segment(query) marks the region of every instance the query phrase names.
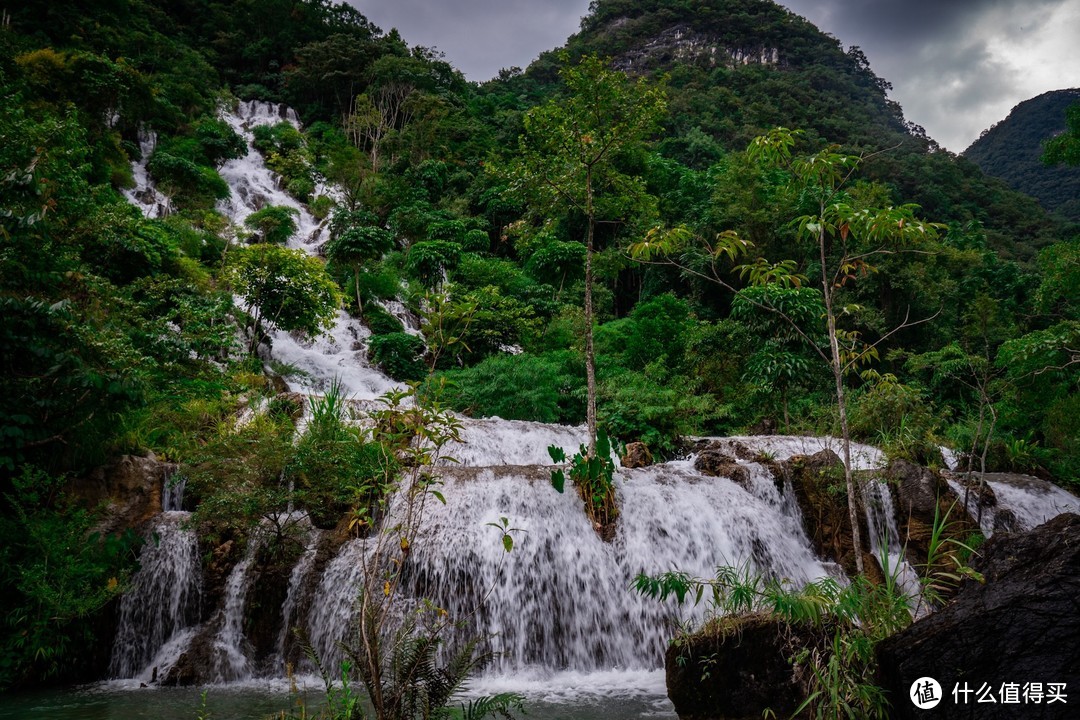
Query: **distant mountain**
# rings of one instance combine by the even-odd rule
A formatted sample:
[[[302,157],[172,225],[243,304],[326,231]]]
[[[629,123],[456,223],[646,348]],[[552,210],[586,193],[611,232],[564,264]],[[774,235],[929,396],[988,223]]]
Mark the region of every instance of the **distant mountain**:
[[[1061,166],[1046,166],[1040,162],[1043,141],[1065,130],[1065,111],[1068,106],[1080,100],[1080,88],[1048,92],[1021,103],[1012,109],[1009,116],[987,130],[962,154],[988,174],[1001,178],[1013,188],[1036,198],[1047,209],[1075,221],[1080,221],[1080,168]]]
[[[594,0],[579,32],[569,38],[563,48],[572,59],[589,53],[611,58],[616,67],[629,73],[664,78],[670,109],[659,149],[667,156],[695,169],[705,169],[725,152],[740,152],[752,138],[777,125],[803,129],[811,148],[835,142],[851,153],[873,155],[864,166],[864,176],[893,188],[895,201],[918,203],[927,218],[958,225],[977,224],[992,249],[1013,260],[1032,261],[1039,250],[1060,237],[1061,227],[1029,196],[1010,189],[1001,179],[986,175],[978,166],[943,149],[917,125],[905,119],[901,106],[887,95],[892,85],[875,74],[862,50],[848,46],[772,0]],[[559,52],[543,53],[515,82],[515,93],[541,102],[558,82]]]

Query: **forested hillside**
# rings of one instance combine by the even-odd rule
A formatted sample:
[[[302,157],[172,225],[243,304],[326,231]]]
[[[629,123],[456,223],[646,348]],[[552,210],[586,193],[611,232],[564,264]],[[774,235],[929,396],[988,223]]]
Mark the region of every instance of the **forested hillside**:
[[[577,424],[587,419],[586,345],[594,346],[597,424],[620,442],[643,441],[657,457],[675,457],[686,437],[763,430],[836,434],[840,427],[824,302],[835,306],[844,346],[858,359],[843,376],[851,432],[894,456],[939,464],[941,444],[985,461],[986,467],[1032,472],[1069,485],[1080,480],[1080,242],[1076,229],[908,124],[863,55],[766,0],[598,0],[566,47],[481,85],[469,83],[436,52],[375,27],[353,8],[323,0],[84,0],[64,3],[14,3],[0,32],[0,500],[1,617],[0,686],[84,676],[96,666],[92,638],[108,630],[102,618],[134,568],[132,534],[82,541],[100,520],[63,493],[70,480],[117,455],[149,453],[189,468],[209,520],[236,528],[282,501],[285,486],[302,488],[314,506],[357,508],[351,488],[377,463],[374,453],[317,438],[293,444],[295,421],[283,410],[224,438],[221,424],[258,398],[273,398],[293,369],[268,362],[268,329],[318,335],[341,305],[369,326],[371,360],[396,380],[417,382],[424,398],[445,382],[444,401],[470,415]],[[317,260],[281,245],[296,232],[295,212],[269,205],[238,228],[219,210],[230,189],[218,170],[248,149],[221,113],[243,100],[279,101],[298,111],[303,130],[286,123],[256,129],[255,145],[290,194],[322,222]],[[586,208],[577,162],[595,146],[568,115],[583,95],[573,85],[592,78],[612,83],[587,111],[607,118],[595,135],[630,125],[625,108],[648,108],[655,122],[627,130],[594,165]],[[785,159],[819,156],[847,170],[835,183],[746,147],[776,126],[800,129]],[[924,236],[889,245],[875,226],[849,241],[859,219],[873,216],[928,228]],[[140,160],[164,200],[160,217],[145,217],[128,198]],[[841,204],[848,214],[816,243],[798,219]],[[421,321],[418,336],[384,308],[399,300]],[[296,280],[287,291],[264,285],[273,274]],[[572,137],[584,152],[559,156]]]
[[[962,155],[978,165],[986,174],[1006,181],[1012,188],[1037,198],[1044,207],[1074,221],[1080,220],[1080,169],[1063,165],[1049,166],[1040,161],[1044,142],[1064,131],[1066,126],[1066,109],[1080,98],[1080,89],[1049,92],[1017,105],[1006,118],[988,128]]]

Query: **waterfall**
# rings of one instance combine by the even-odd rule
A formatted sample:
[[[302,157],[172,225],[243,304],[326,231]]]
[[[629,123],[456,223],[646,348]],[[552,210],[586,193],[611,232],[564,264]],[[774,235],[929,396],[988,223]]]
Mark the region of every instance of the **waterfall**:
[[[225,681],[245,679],[251,677],[251,664],[247,647],[248,643],[244,631],[244,613],[248,592],[254,580],[252,569],[263,535],[261,526],[250,535],[244,557],[233,568],[225,584],[223,605],[221,611],[221,624],[214,641],[214,672],[218,681]]]
[[[571,490],[559,495],[550,485],[548,446],[555,445],[572,455],[586,439],[586,429],[531,422],[462,418],[461,441],[445,449],[457,462],[443,462],[435,470],[447,503],[432,502],[402,570],[403,609],[427,598],[454,618],[469,618],[468,634],[483,634],[499,653],[480,683],[503,691],[543,677],[583,687],[615,686],[625,694],[626,682],[655,689],[674,618],[703,619],[705,611],[641,598],[629,588],[635,575],[675,570],[710,577],[718,565],[737,565],[796,586],[825,576],[842,577],[840,569],[814,555],[789,478],[776,479],[765,462],[842,447],[838,439],[782,436],[711,438],[746,471],[738,479],[704,476],[694,468],[693,457],[638,469],[618,468],[616,483],[621,515],[613,542],[601,542],[584,513],[580,498]],[[256,575],[262,531],[253,532],[243,558],[231,569],[211,621],[199,627],[201,575],[195,535],[182,527],[183,477],[175,477],[162,493],[165,512],[155,521],[156,538],[143,548],[142,565],[123,601],[110,672],[114,676],[147,678],[153,667],[168,668],[200,632],[211,643],[210,674],[222,681],[250,678],[254,670],[244,619]],[[331,558],[334,536],[300,521],[303,546],[290,572],[279,621],[270,634],[271,673],[279,674],[290,651],[290,628],[302,627],[326,670],[335,671],[356,619],[357,599],[373,542],[355,538],[340,544]],[[289,379],[290,390],[314,395],[336,378],[359,407],[399,385],[368,364],[366,349],[369,330],[340,310],[330,333],[312,341],[281,332],[271,333],[273,359],[302,371]],[[283,121],[298,125],[296,114],[281,105],[247,101],[222,117],[249,142],[248,154],[220,168],[232,194],[218,208],[240,229],[249,214],[269,204],[291,207],[298,211],[298,231],[287,245],[314,254],[326,237],[325,227],[284,190],[250,143],[255,126]],[[991,480],[1000,505],[1028,527],[1059,508],[1080,508],[1080,502],[1060,489]],[[873,482],[866,487],[867,518],[873,550],[887,554],[907,588],[913,574],[903,560],[892,498],[885,484]],[[133,168],[138,188],[127,196],[152,218],[166,211],[144,170],[154,139],[146,135],[143,160]],[[852,465],[857,469],[879,468],[885,458],[876,448],[853,443]],[[514,529],[514,552],[505,553],[500,532],[488,525],[506,517]],[[416,324],[399,302],[382,303],[414,333]]]
[[[184,527],[190,513],[171,511],[158,516],[140,554],[140,567],[121,601],[119,625],[113,647],[109,670],[110,676],[120,678],[134,677],[161,664],[153,661],[166,644],[176,639],[198,621],[201,596],[201,569],[195,533]]]
[[[181,472],[174,472],[164,480],[162,491],[162,508],[164,512],[178,511],[182,510],[184,494],[186,487],[187,478]]]
[[[985,480],[995,499],[995,504],[984,507],[980,518],[976,491],[966,489],[959,479],[959,474],[947,475],[947,482],[962,503],[968,497],[967,511],[973,520],[977,520],[984,535],[989,538],[998,529],[1017,531],[1029,530],[1065,512],[1080,513],[1080,499],[1062,488],[1035,477],[1009,473],[985,473]],[[969,476],[968,483],[978,483],[979,475],[975,472]]]
[[[139,207],[143,214],[149,218],[163,217],[169,214],[171,210],[170,199],[160,192],[154,185],[147,168],[148,163],[157,143],[157,134],[141,127],[138,134],[140,153],[140,159],[132,165],[132,177],[135,184],[133,188],[122,190],[125,197],[133,204]]]
[[[365,543],[360,539],[354,539],[344,544],[334,559],[328,564],[316,589],[311,609],[307,619],[308,640],[324,667],[332,671],[344,658],[339,643],[348,640],[366,560]]]
[[[921,583],[918,573],[905,558],[892,495],[887,483],[875,478],[867,482],[863,489],[866,519],[869,536],[868,540],[871,554],[880,561],[884,558],[888,565],[884,570],[896,577],[898,587],[912,602],[912,609],[921,616],[929,611],[927,607],[918,601],[921,595]]]
[[[622,511],[617,535],[611,544],[601,541],[584,514],[581,501],[574,492],[556,493],[550,485],[548,468],[506,465],[456,469],[445,472],[445,505],[432,501],[406,566],[406,595],[429,599],[456,619],[476,613],[473,631],[492,638],[499,651],[491,672],[514,674],[534,669],[587,671],[653,669],[660,666],[675,609],[638,596],[629,589],[635,575],[676,569],[707,577],[721,564],[749,565],[752,570],[799,585],[832,573],[813,553],[798,518],[788,515],[787,504],[765,500],[728,479],[700,476],[688,460],[621,472],[617,481]],[[357,591],[364,561],[363,540],[348,543],[326,570],[308,623],[311,639],[325,665],[341,659],[337,644],[352,625]],[[514,445],[518,426],[508,423],[500,427],[487,424],[496,457],[503,457],[502,440]],[[487,525],[503,517],[516,529],[513,553],[504,552],[500,533]]]
[[[241,102],[237,111],[223,114],[225,121],[248,142],[248,152],[244,157],[227,161],[219,171],[230,187],[230,197],[220,203],[218,208],[239,229],[249,215],[267,205],[291,207],[297,212],[297,231],[286,246],[314,254],[326,238],[324,223],[317,221],[303,204],[293,198],[281,188],[277,177],[266,165],[264,160],[251,144],[253,127],[286,121],[298,126],[295,112],[281,105],[255,101]],[[273,358],[302,372],[298,379],[289,381],[290,391],[310,393],[323,391],[335,377],[354,399],[374,399],[400,386],[371,366],[367,360],[366,343],[371,331],[339,309],[332,328],[326,335],[308,340],[282,331],[271,332]]]
[[[292,629],[297,626],[299,618],[294,617],[306,584],[314,568],[318,545],[323,532],[311,526],[305,515],[305,522],[301,525],[305,540],[303,552],[291,571],[286,598],[282,604],[281,617],[281,628],[276,641],[277,667],[283,669]]]

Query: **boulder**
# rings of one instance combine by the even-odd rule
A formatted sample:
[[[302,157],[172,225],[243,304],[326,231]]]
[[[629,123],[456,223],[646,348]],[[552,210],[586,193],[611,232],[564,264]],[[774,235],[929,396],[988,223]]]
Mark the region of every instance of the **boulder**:
[[[694,462],[695,469],[702,474],[713,477],[724,477],[728,478],[744,487],[748,487],[750,476],[746,467],[738,463],[736,459],[718,449],[708,448],[699,453]]]
[[[796,499],[800,506],[806,531],[818,556],[838,563],[849,576],[856,574],[856,566],[851,524],[847,503],[843,464],[839,456],[831,450],[826,449],[809,456],[796,455],[781,464],[790,480]],[[874,581],[882,579],[876,560],[864,549],[863,563],[866,574]],[[860,507],[856,513],[865,549],[868,537],[864,508]]]
[[[929,544],[932,536],[936,515],[942,519],[948,518],[944,537],[963,541],[973,533],[978,531],[978,527],[963,509],[962,503],[941,475],[927,468],[902,460],[897,460],[890,463],[885,473],[886,479],[895,490],[897,525],[906,544],[906,556],[909,562],[917,568],[923,568],[928,560]]]
[[[800,678],[800,669],[789,660],[802,649],[821,645],[824,637],[818,632],[793,626],[766,615],[756,614],[722,619],[709,624],[706,628],[669,646],[665,659],[667,691],[680,720],[759,720],[767,708],[781,718],[789,717],[807,696]]]
[[[631,442],[626,445],[625,453],[621,459],[622,466],[625,468],[637,468],[649,466],[653,464],[653,457],[647,446],[641,442]]]
[[[891,695],[895,718],[975,718],[986,720],[1022,718],[1074,718],[1080,696],[1080,571],[1080,515],[1062,515],[1027,533],[995,536],[982,547],[974,566],[985,577],[985,584],[967,579],[951,603],[883,642],[877,647],[881,684]],[[1044,694],[1049,683],[1064,683],[1067,703],[1033,703],[1005,704],[1000,701],[1003,684],[1041,682]],[[907,696],[915,680],[927,676],[938,680],[945,699],[930,712],[918,709]],[[967,702],[955,703],[953,689],[979,691],[984,682],[998,702],[976,703],[976,695],[967,696]]]
[[[87,475],[71,482],[67,489],[69,496],[87,507],[104,507],[104,513],[101,522],[96,530],[103,533],[110,533],[138,527],[162,511],[162,492],[164,484],[176,470],[177,465],[161,461],[151,452],[147,457],[126,455],[93,470]]]

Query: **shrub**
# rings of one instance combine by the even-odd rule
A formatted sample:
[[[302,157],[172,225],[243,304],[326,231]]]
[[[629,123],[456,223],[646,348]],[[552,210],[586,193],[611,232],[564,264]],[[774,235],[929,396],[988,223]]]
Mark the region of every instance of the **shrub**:
[[[423,360],[425,345],[423,339],[407,333],[398,332],[372,337],[369,346],[371,359],[385,372],[397,381],[413,381],[422,379],[427,373],[427,368]]]
[[[257,235],[251,241],[281,245],[285,245],[297,229],[296,219],[299,215],[299,211],[290,207],[270,205],[264,207],[248,216],[243,223]]]
[[[364,307],[363,318],[364,322],[375,336],[386,335],[404,332],[404,327],[400,320],[399,320],[382,307],[375,304],[369,304]]]
[[[474,367],[442,373],[450,383],[445,398],[452,408],[478,416],[496,416],[506,419],[572,423],[580,422],[583,416],[584,370],[580,359],[570,353],[551,353],[546,355],[495,355],[487,358]]]

